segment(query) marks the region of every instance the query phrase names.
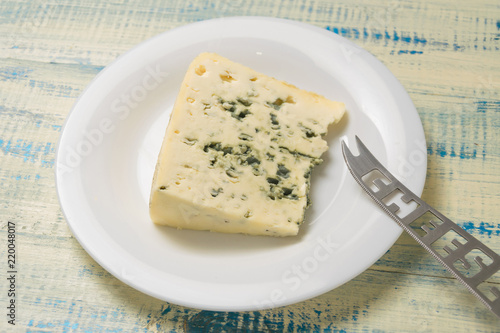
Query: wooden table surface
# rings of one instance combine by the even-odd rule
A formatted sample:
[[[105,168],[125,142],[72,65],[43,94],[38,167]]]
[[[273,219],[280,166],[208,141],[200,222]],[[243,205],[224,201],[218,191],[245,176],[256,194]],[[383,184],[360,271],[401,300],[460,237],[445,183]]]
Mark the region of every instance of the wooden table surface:
[[[315,298],[297,304],[269,310],[248,312],[210,312],[169,304],[146,295],[119,281],[91,259],[70,232],[58,203],[54,181],[55,152],[64,121],[75,101],[92,79],[118,56],[142,41],[172,28],[215,17],[242,15],[272,16],[306,22],[344,36],[373,54],[387,66],[408,91],[420,115],[427,141],[428,167],[423,198],[500,254],[500,3],[496,0],[470,1],[432,0],[370,0],[364,1],[290,0],[270,1],[256,0],[188,1],[130,0],[101,1],[39,0],[1,0],[0,5],[0,185],[0,332],[7,332],[279,332],[500,332],[500,321],[407,235],[403,234],[389,251],[369,269],[346,284]],[[9,224],[15,227],[16,265],[15,298],[7,296],[11,287],[8,263]],[[8,323],[10,299],[15,299],[15,326]],[[500,276],[489,281],[500,285]]]

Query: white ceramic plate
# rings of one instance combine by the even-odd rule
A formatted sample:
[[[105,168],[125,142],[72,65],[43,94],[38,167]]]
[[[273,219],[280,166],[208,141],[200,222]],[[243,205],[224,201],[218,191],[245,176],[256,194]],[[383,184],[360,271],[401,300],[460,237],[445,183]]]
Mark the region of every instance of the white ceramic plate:
[[[415,192],[420,195],[425,182],[426,166],[425,141],[421,123],[415,108],[404,89],[387,69],[370,54],[338,35],[316,27],[288,20],[257,17],[234,17],[199,22],[171,30],[144,42],[119,58],[99,74],[77,101],[67,120],[58,146],[56,180],[60,203],[72,232],[87,252],[101,265],[120,280],[145,293],[168,302],[201,309],[233,311],[255,310],[285,305],[308,299],[340,286],[368,268],[388,250],[401,233],[401,229],[368,198],[349,174],[341,155],[340,140],[345,139],[352,144],[355,135],[359,136],[382,162]],[[324,156],[324,163],[314,170],[311,195],[313,203],[298,237],[278,238],[232,235],[175,229],[152,225],[148,213],[149,191],[156,160],[174,101],[187,66],[196,55],[205,51],[215,52],[267,74],[333,99],[345,102],[349,113],[327,138],[331,149]]]

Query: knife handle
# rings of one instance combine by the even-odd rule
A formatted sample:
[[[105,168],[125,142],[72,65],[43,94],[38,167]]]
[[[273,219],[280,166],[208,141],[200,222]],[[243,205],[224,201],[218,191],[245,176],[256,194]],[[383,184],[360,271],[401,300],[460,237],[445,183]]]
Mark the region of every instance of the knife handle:
[[[342,151],[347,165],[354,178],[379,206],[422,246],[430,253],[449,271],[490,309],[496,316],[500,317],[500,290],[495,286],[489,286],[484,282],[500,270],[500,256],[484,244],[421,199],[406,187],[389,172],[371,153],[356,135],[356,139],[359,155],[354,156],[343,140],[342,145]],[[402,212],[401,207],[387,199],[399,194],[402,202],[408,206],[413,206],[409,212]]]

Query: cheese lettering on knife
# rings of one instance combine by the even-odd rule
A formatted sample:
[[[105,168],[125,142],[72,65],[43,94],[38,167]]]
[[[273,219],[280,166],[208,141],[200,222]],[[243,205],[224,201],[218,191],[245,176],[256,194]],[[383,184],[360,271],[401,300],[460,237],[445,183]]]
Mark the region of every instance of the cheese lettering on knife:
[[[312,168],[321,162],[321,155],[328,149],[326,141],[322,139],[329,125],[338,122],[345,112],[344,104],[330,100],[260,73],[213,53],[202,53],[193,60],[186,73],[167,128],[154,175],[150,200],[150,215],[153,223],[184,229],[205,230],[228,233],[242,233],[251,235],[292,236],[297,234],[304,219],[306,209],[310,203],[309,191]]]

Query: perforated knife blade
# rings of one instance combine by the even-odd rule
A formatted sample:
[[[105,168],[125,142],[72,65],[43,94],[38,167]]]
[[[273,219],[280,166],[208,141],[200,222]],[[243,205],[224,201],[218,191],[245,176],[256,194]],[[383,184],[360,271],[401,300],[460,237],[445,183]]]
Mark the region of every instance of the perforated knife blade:
[[[463,284],[491,310],[500,319],[500,289],[485,281],[500,271],[500,256],[484,244],[428,204],[421,199],[406,187],[377,160],[360,139],[356,135],[356,142],[359,155],[355,156],[348,148],[346,142],[342,140],[342,152],[348,169],[359,184],[380,207]],[[399,195],[403,205],[412,203],[413,207],[410,211],[403,214],[401,208],[394,202],[390,203],[385,199],[395,194]]]

